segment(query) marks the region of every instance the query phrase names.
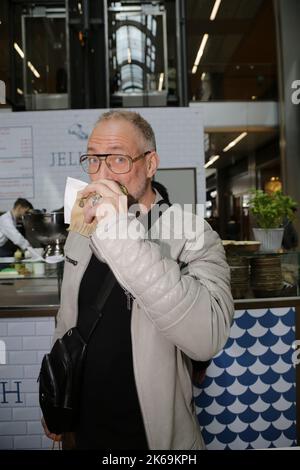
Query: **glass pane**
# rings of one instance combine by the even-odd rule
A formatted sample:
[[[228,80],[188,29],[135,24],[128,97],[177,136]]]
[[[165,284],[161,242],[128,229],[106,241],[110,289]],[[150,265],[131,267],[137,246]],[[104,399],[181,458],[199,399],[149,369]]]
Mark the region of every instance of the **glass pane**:
[[[121,26],[116,32],[116,39],[117,61],[118,64],[129,61],[143,62],[143,53],[145,46],[144,42],[145,40],[145,35],[137,27],[133,26]]]
[[[228,0],[224,1],[212,0],[187,0],[187,27],[189,83],[190,100],[197,101],[238,100],[272,100],[278,98],[277,83],[277,64],[275,22],[272,0]]]
[[[205,134],[206,188],[207,193],[206,198],[209,210],[207,214],[210,223],[219,233],[223,239],[250,240],[252,236],[250,228],[250,222],[248,204],[250,192],[255,187],[265,189],[267,184],[273,179],[281,179],[279,133],[278,129],[256,131],[245,128],[240,128],[230,132],[211,132]]]
[[[112,105],[124,105],[124,96],[136,98],[137,93],[140,96],[163,95],[162,105],[166,104],[167,87],[167,65],[165,61],[167,55],[164,42],[166,35],[164,28],[164,9],[151,6],[144,10],[142,5],[128,6],[114,2],[110,2],[108,22],[109,28],[109,43],[110,89]]]
[[[25,17],[25,46],[27,66],[26,68],[27,90],[27,94],[42,94],[67,93],[67,78],[66,55],[65,18],[52,18],[46,17]]]

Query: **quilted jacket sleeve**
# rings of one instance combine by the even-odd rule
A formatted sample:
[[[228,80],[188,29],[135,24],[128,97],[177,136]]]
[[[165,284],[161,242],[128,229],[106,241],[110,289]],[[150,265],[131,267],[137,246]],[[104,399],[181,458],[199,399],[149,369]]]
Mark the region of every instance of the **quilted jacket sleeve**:
[[[206,222],[202,224],[203,232],[187,242],[180,255],[180,261],[186,266],[182,271],[177,260],[163,257],[159,244],[145,239],[145,231],[140,225],[133,236],[129,235],[131,225],[140,224],[136,219],[130,220],[127,215],[103,227],[99,226],[91,241],[92,250],[106,260],[120,284],[136,298],[138,304],[149,317],[159,331],[192,359],[202,361],[210,359],[223,347],[228,337],[234,310],[230,287],[229,270],[222,245],[218,236]],[[117,240],[110,236],[113,232],[120,234]],[[199,247],[198,238],[204,235],[203,242]]]

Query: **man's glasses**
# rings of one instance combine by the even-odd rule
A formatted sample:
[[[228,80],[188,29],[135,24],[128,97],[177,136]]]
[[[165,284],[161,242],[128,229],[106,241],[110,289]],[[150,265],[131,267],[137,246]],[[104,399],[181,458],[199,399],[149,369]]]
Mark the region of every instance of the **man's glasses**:
[[[80,164],[82,168],[86,173],[90,174],[94,174],[98,172],[101,164],[103,160],[110,171],[116,174],[125,174],[131,171],[133,163],[143,158],[153,151],[147,151],[134,158],[127,155],[117,154],[85,154],[80,157]]]

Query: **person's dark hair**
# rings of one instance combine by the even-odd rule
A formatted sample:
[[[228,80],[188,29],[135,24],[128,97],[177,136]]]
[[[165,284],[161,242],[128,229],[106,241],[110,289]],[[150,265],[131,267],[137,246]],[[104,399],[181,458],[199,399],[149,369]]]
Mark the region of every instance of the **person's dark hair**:
[[[102,114],[96,124],[102,123],[101,122],[113,119],[123,119],[126,121],[131,123],[140,133],[144,140],[150,147],[148,150],[156,150],[156,144],[155,135],[153,130],[151,126],[139,113],[131,111],[119,110],[112,110]]]
[[[32,210],[33,209],[33,205],[26,199],[22,198],[18,198],[15,202],[13,208],[14,210],[17,207],[21,207],[23,208]]]
[[[167,203],[170,204],[171,204],[170,200],[169,199],[169,195],[167,190],[165,186],[157,181],[153,180],[151,183],[152,188],[156,189]]]

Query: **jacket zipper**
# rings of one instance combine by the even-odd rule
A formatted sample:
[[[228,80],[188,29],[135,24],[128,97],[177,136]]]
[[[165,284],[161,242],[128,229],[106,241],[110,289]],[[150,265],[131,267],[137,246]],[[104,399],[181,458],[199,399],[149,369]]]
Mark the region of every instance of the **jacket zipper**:
[[[130,292],[123,287],[122,287],[126,296],[127,300],[127,310],[131,311],[133,302],[134,300],[134,298]]]

